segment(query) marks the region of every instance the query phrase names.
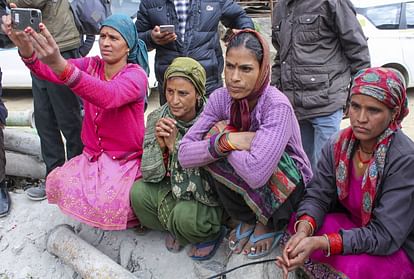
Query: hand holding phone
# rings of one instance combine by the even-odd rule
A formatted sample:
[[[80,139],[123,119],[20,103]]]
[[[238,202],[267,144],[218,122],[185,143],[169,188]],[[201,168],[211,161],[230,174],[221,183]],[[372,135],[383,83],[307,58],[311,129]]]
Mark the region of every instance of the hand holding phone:
[[[175,31],[175,26],[173,25],[160,25],[160,32],[162,33],[166,32],[170,33],[174,33]]]
[[[36,32],[40,32],[39,25],[42,21],[42,14],[40,10],[39,9],[27,8],[12,8],[11,13],[12,27],[17,30],[23,31],[25,28],[30,27],[36,31]]]

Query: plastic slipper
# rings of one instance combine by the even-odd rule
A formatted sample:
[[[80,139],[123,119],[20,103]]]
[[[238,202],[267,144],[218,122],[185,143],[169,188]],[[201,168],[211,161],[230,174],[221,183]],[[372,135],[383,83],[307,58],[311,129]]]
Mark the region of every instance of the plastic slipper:
[[[267,233],[257,236],[256,237],[253,233],[250,237],[249,241],[254,244],[255,244],[259,241],[270,238],[273,238],[273,242],[269,250],[263,251],[260,253],[254,253],[250,252],[247,256],[248,259],[256,259],[264,257],[270,254],[278,244],[283,234],[283,231],[276,231],[278,232]]]
[[[236,228],[236,237],[235,241],[229,241],[229,249],[233,251],[234,251],[238,248],[240,248],[240,252],[243,248],[244,247],[239,247],[240,245],[240,241],[246,238],[250,238],[250,237],[253,233],[255,228],[254,226],[251,228],[242,233],[241,232],[241,228],[243,224],[241,221]]]
[[[190,258],[196,261],[203,261],[211,259],[215,254],[220,246],[221,243],[227,233],[227,229],[223,226],[221,226],[219,235],[216,239],[208,241],[195,244],[193,244],[196,249],[200,249],[214,245],[214,247],[208,255],[204,256],[190,256]]]
[[[165,245],[168,251],[172,253],[178,253],[185,247],[181,245],[178,246],[178,248],[174,248],[174,244],[173,246],[169,246],[168,243],[170,241],[176,241],[175,237],[171,234],[169,232],[165,239]]]

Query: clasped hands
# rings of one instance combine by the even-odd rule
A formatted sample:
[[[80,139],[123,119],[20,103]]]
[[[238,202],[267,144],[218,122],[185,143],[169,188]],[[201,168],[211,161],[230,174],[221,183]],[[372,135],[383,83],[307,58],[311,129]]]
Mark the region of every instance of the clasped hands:
[[[276,257],[276,265],[283,270],[283,278],[286,279],[288,278],[288,273],[303,265],[309,258],[313,252],[319,249],[327,250],[328,246],[327,239],[323,236],[310,236],[311,231],[308,225],[304,222],[298,225],[297,232],[290,238],[282,252],[281,256]]]

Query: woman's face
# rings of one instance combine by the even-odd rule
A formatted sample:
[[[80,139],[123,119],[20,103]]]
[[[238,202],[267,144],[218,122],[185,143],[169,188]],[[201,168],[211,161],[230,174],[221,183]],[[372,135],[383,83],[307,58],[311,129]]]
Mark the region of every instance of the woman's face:
[[[234,99],[240,99],[244,98],[249,95],[252,91],[254,87],[259,76],[260,65],[256,57],[253,52],[247,49],[243,46],[238,47],[229,49],[226,55],[225,64],[225,80],[226,86],[230,95]]]
[[[191,81],[185,78],[179,77],[172,77],[167,80],[165,87],[166,100],[171,112],[176,119],[186,122],[191,121],[196,115],[197,94],[194,86]]]
[[[372,97],[360,94],[352,95],[351,99],[349,111],[350,123],[355,136],[361,141],[371,141],[376,142],[376,138],[388,127],[395,113],[394,113],[385,105],[379,101]]]
[[[99,45],[102,58],[106,63],[111,64],[115,64],[121,61],[127,62],[127,58],[129,49],[126,42],[121,35],[121,34],[114,29],[110,27],[104,26],[100,32]]]

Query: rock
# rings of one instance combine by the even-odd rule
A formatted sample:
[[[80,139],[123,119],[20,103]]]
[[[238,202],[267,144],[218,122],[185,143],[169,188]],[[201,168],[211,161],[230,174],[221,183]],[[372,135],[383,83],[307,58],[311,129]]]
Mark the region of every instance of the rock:
[[[12,247],[12,251],[14,255],[19,255],[24,248],[25,248],[25,243],[23,242],[21,242]]]
[[[132,253],[136,246],[136,243],[130,239],[126,239],[121,241],[119,252],[119,262],[121,266],[129,270],[128,265],[130,265]]]
[[[9,246],[9,243],[6,237],[2,237],[0,243],[0,252],[2,252],[6,250]]]

